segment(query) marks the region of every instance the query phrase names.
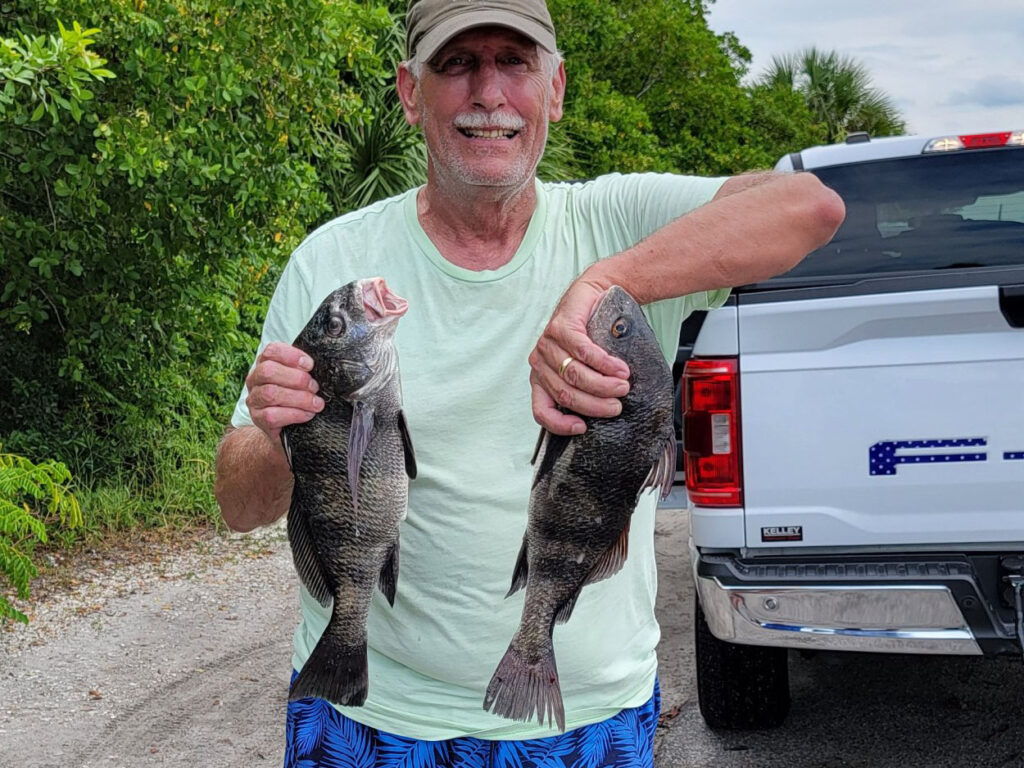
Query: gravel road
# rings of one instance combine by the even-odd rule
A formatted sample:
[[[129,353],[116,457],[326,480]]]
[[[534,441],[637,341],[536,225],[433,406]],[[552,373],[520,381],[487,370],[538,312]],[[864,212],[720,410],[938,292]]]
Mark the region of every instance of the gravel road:
[[[34,607],[31,625],[0,631],[0,768],[99,768],[149,766],[241,768],[282,765],[284,709],[297,586],[283,529],[276,527],[257,534],[210,537],[128,563],[101,560],[76,573],[77,583],[47,596]],[[828,654],[806,658],[790,655],[795,706],[785,727],[771,732],[716,734],[704,727],[696,707],[692,661],[692,594],[686,554],[687,518],[682,510],[662,508],[656,526],[659,580],[658,612],[664,630],[659,652],[664,714],[656,745],[656,768],[779,766],[1024,766],[1024,667],[1017,658],[994,661]]]

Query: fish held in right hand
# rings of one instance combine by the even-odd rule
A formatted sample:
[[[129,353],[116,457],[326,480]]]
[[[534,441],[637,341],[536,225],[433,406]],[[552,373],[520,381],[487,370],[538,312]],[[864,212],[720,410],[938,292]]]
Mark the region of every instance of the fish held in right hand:
[[[331,617],[323,633],[292,686],[290,700],[315,696],[340,705],[362,706],[368,693],[367,656],[367,618],[374,589],[379,586],[390,603],[394,603],[399,567],[399,523],[405,517],[409,479],[416,476],[415,458],[402,407],[398,364],[393,339],[399,318],[407,311],[407,302],[389,290],[383,278],[354,281],[333,292],[322,303],[293,344],[313,359],[312,372],[325,408],[308,422],[289,425],[282,430],[282,441],[295,481],[286,525],[296,570],[305,588],[325,607],[331,604]]]

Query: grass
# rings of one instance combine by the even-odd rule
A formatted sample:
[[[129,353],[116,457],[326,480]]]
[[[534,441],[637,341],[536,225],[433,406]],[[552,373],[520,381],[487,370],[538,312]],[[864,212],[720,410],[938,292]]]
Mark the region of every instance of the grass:
[[[125,466],[112,475],[90,484],[77,478],[73,489],[83,511],[83,526],[73,530],[54,527],[50,532],[50,543],[44,550],[73,548],[80,545],[99,546],[108,539],[128,536],[146,531],[184,531],[199,528],[223,528],[213,493],[214,475],[214,457],[219,431],[208,426],[187,425],[149,437],[150,444],[135,451],[136,455],[147,457],[146,466]]]

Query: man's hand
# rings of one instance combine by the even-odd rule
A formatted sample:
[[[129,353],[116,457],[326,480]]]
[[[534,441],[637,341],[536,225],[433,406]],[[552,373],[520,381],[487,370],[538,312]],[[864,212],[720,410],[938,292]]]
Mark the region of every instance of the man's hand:
[[[564,435],[580,434],[586,430],[584,420],[559,408],[586,416],[605,418],[617,416],[621,411],[621,402],[617,399],[628,392],[629,368],[622,360],[611,355],[595,344],[586,333],[587,322],[606,288],[584,275],[575,281],[564,294],[530,356],[533,415],[536,421],[552,433]]]
[[[323,409],[324,401],[315,394],[320,388],[309,372],[313,369],[313,361],[301,350],[286,344],[275,342],[268,345],[256,360],[256,364],[245,380],[248,391],[246,401],[253,423],[269,437],[274,445],[280,446],[280,432],[283,427],[294,424],[307,422]]]
[[[270,343],[258,357],[246,380],[248,392],[246,402],[254,425],[229,430],[217,449],[215,492],[224,520],[232,530],[244,532],[274,522],[287,512],[293,485],[292,472],[285,458],[280,436],[282,427],[308,421],[324,408],[324,401],[316,395],[318,384],[311,376],[313,361],[301,350],[283,343]]]

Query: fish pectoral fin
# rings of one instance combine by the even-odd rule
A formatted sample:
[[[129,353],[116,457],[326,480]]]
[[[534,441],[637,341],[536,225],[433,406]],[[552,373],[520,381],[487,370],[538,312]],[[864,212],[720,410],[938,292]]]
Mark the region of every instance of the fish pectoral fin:
[[[352,421],[349,436],[347,465],[349,485],[354,511],[358,511],[358,491],[359,475],[361,464],[372,435],[374,422],[374,407],[363,401],[355,401],[353,405]]]
[[[287,531],[296,571],[302,583],[310,594],[325,608],[333,597],[322,562],[310,531],[307,516],[295,505],[294,497],[287,516]]]
[[[664,500],[671,492],[675,476],[676,462],[676,443],[674,434],[670,434],[664,444],[658,460],[652,467],[647,477],[637,493],[637,500],[648,488],[660,488],[660,499]]]
[[[610,577],[622,569],[628,555],[628,540],[630,528],[630,519],[627,518],[625,525],[617,541],[605,552],[584,581],[584,585],[594,583]]]
[[[410,479],[415,479],[417,475],[417,467],[415,454],[408,428],[407,420],[404,415],[404,411],[399,410],[398,415],[398,425],[403,447],[406,473]]]
[[[379,587],[391,606],[393,607],[395,598],[399,571],[399,541],[397,538],[391,548],[379,575]]]
[[[550,474],[559,459],[571,443],[572,436],[559,435],[542,430],[541,439],[538,443],[537,448],[538,453],[543,442],[543,455],[540,460],[540,464],[535,471],[533,483],[533,488],[545,477]]]
[[[526,586],[528,578],[528,542],[526,536],[524,537],[514,569],[510,590],[506,594],[506,598],[518,591]]]
[[[545,428],[541,427],[532,457],[530,461],[531,466],[535,464],[539,454],[547,432]]]
[[[280,432],[280,438],[284,452],[289,468],[294,471],[292,463],[292,457],[290,448],[287,437],[287,430],[283,428]]]

